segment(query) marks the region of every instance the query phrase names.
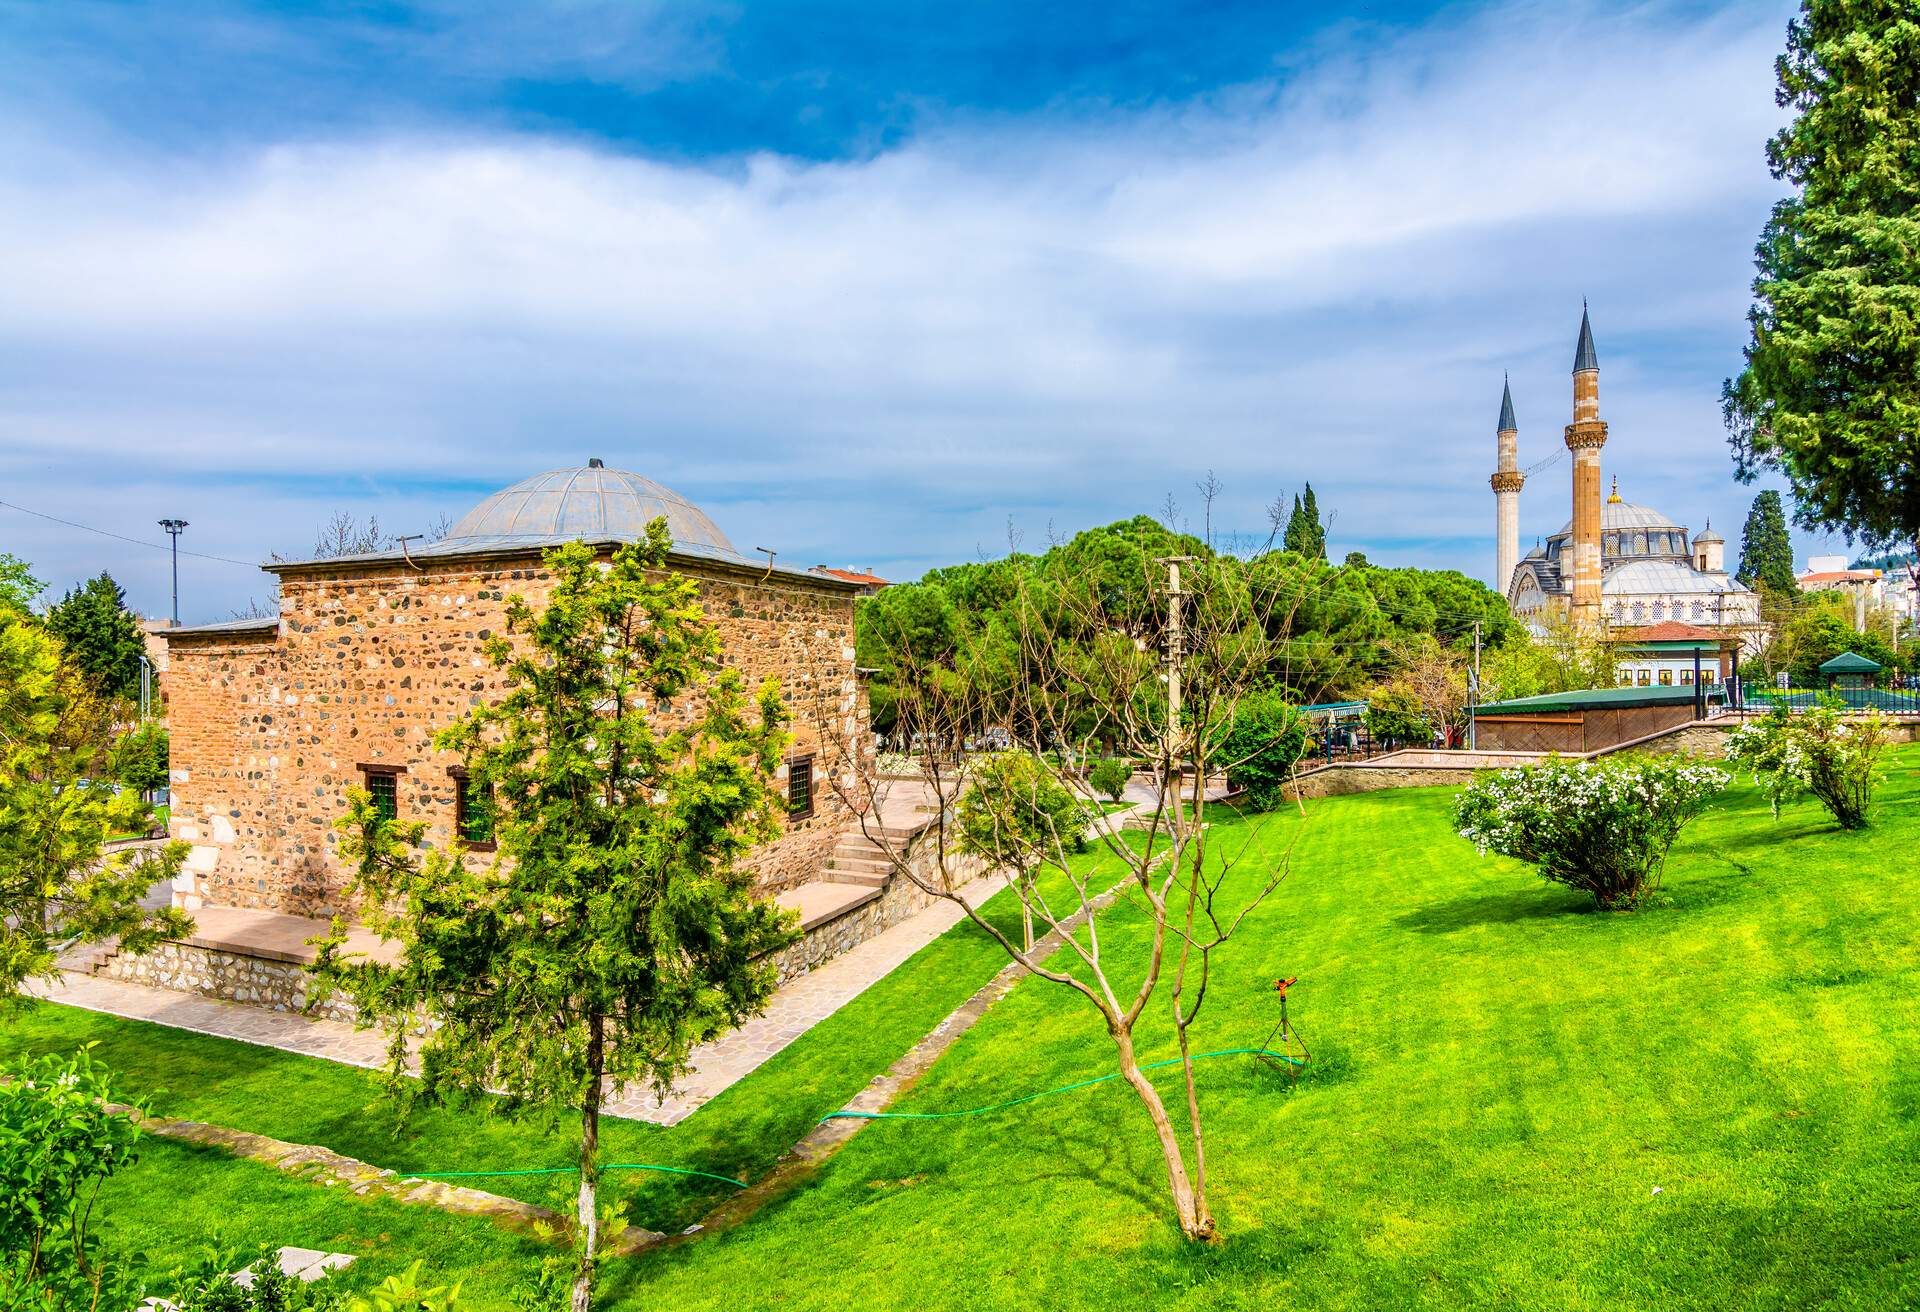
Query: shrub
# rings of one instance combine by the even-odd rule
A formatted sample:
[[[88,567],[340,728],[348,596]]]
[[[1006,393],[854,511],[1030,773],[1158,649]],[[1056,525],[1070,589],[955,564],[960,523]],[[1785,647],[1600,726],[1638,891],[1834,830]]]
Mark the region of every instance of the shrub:
[[[1132,775],[1131,763],[1117,758],[1108,758],[1097,763],[1089,773],[1089,784],[1094,791],[1117,802],[1121,800],[1124,790]]]
[[[108,1070],[93,1059],[91,1043],[70,1055],[51,1054],[10,1063],[0,1075],[0,1251],[11,1256],[0,1272],[0,1293],[7,1307],[55,1306],[85,1290],[84,1307],[99,1297],[104,1273],[90,1233],[95,1198],[103,1181],[135,1160],[140,1134],[131,1111],[106,1109],[113,1098]]]
[[[1086,831],[1091,819],[1086,809],[1056,777],[1046,763],[1028,752],[1008,751],[985,758],[972,768],[969,785],[955,806],[956,849],[1010,871],[1022,901],[1024,945],[1030,949],[1033,941],[1030,898],[1034,876],[1043,864],[1086,849]]]
[[[1683,756],[1574,763],[1551,756],[1542,764],[1482,773],[1457,797],[1455,828],[1484,854],[1490,850],[1534,864],[1545,879],[1590,892],[1603,909],[1630,909],[1658,886],[1667,852],[1684,825],[1699,815],[1730,780],[1728,772]]]
[[[1748,769],[1768,796],[1776,818],[1783,802],[1805,790],[1822,803],[1844,830],[1866,827],[1878,778],[1878,765],[1887,745],[1884,717],[1877,710],[1853,722],[1843,717],[1841,702],[1828,694],[1817,705],[1797,713],[1778,703],[1765,719],[1746,724],[1728,734],[1726,748],[1729,759]]]
[[[1213,759],[1223,764],[1230,781],[1245,790],[1250,807],[1265,810],[1282,802],[1284,786],[1307,746],[1307,721],[1279,688],[1255,691],[1240,698]]]

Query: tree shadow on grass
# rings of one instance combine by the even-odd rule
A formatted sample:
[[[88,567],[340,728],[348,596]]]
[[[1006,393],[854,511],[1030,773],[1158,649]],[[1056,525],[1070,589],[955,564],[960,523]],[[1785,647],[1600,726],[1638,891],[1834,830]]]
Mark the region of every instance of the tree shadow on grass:
[[[1514,924],[1572,916],[1588,916],[1598,911],[1591,896],[1538,885],[1498,893],[1478,894],[1418,908],[1395,918],[1395,925],[1422,934],[1445,935],[1480,926]]]

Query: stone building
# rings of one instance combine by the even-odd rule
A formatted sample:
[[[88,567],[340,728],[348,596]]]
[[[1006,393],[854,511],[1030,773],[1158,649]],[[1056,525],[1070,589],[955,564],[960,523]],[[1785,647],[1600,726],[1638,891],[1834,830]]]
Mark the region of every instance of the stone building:
[[[1601,498],[1600,455],[1609,434],[1599,406],[1599,367],[1589,319],[1584,309],[1573,368],[1573,422],[1565,427],[1565,444],[1573,458],[1571,520],[1522,559],[1519,554],[1519,498],[1526,476],[1518,464],[1518,431],[1509,391],[1504,391],[1497,433],[1497,467],[1491,481],[1496,498],[1497,585],[1504,590],[1516,615],[1539,620],[1555,610],[1592,625],[1641,626],[1671,621],[1745,633],[1757,642],[1760,619],[1758,596],[1729,575],[1725,567],[1725,539],[1708,527],[1697,535],[1652,508],[1621,500],[1616,477],[1611,495]]]
[[[777,894],[808,886],[811,895],[795,901],[812,924],[878,896],[879,877],[834,884],[845,896],[813,897],[853,819],[823,774],[866,741],[864,702],[854,669],[854,583],[743,556],[703,512],[662,485],[597,462],[536,475],[482,500],[439,541],[370,554],[266,564],[279,581],[279,616],[166,630],[173,761],[171,835],[192,845],[174,900],[190,910],[209,905],[321,917],[342,909],[346,878],[334,829],[350,787],[365,787],[402,819],[427,821],[430,840],[445,842],[467,823],[460,759],[432,747],[435,732],[500,691],[500,675],[484,655],[483,643],[505,628],[507,597],[518,593],[537,607],[551,586],[542,551],[581,539],[605,550],[643,535],[649,519],[664,515],[675,542],[670,567],[695,580],[730,661],[753,682],[776,676],[792,712],[795,740],[780,779],[790,801],[784,832],[753,858],[763,890]]]

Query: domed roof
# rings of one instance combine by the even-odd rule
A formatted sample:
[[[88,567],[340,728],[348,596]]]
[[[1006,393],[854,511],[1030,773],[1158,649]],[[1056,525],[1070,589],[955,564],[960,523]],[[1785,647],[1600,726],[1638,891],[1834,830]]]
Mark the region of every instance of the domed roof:
[[[1661,529],[1682,529],[1683,527],[1652,508],[1624,501],[1605,501],[1601,508],[1601,530],[1650,528]],[[1573,525],[1570,519],[1555,537],[1570,537]]]
[[[595,459],[585,466],[552,470],[529,477],[482,500],[458,520],[436,546],[452,547],[480,540],[505,544],[513,540],[538,541],[566,540],[615,541],[644,538],[648,521],[663,516],[676,545],[738,557],[736,548],[703,511],[673,491],[636,473],[606,468]]]

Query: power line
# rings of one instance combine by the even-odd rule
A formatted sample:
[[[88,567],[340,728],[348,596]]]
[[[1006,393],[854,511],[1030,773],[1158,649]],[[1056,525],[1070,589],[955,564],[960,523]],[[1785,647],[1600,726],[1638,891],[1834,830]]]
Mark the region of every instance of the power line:
[[[9,509],[68,527],[163,552],[171,550],[167,545],[134,538],[44,513],[0,500],[0,508]],[[182,550],[178,554],[258,570],[260,566],[258,561],[245,561],[186,550]]]

